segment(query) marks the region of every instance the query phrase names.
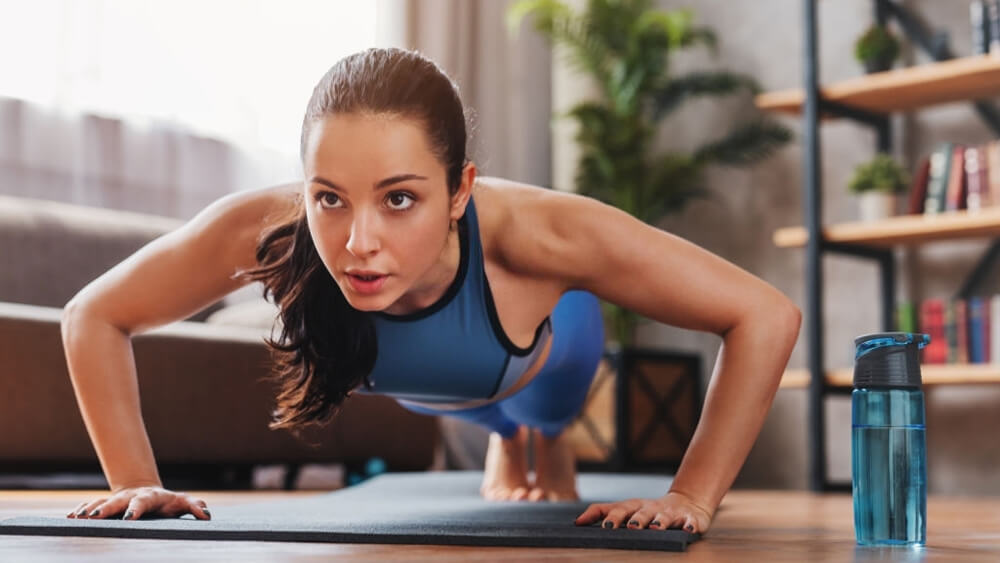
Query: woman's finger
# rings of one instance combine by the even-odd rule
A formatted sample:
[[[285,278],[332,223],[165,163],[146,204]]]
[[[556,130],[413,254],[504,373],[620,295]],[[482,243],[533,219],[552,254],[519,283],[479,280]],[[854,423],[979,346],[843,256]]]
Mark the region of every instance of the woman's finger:
[[[609,505],[602,503],[598,503],[596,504],[591,504],[575,521],[576,525],[588,525],[601,520],[606,516]]]
[[[98,499],[88,503],[79,511],[77,513],[77,518],[91,518],[94,510],[103,503],[107,499],[103,498]]]
[[[186,495],[184,497],[188,504],[188,512],[193,515],[198,519],[211,520],[211,514],[204,500]]]
[[[116,494],[105,502],[99,508],[100,514],[95,517],[99,518],[110,518],[120,516],[131,499],[131,495],[123,494]]]
[[[650,510],[640,509],[631,516],[626,524],[628,528],[635,529],[645,529],[653,519],[654,514]]]
[[[84,501],[80,503],[66,515],[69,518],[76,518],[78,513],[83,510],[90,501]]]
[[[144,514],[155,509],[153,495],[146,493],[134,496],[129,502],[122,520],[137,520]]]
[[[614,529],[624,527],[626,520],[632,515],[633,511],[620,506],[611,510],[604,519],[602,525],[603,528]]]

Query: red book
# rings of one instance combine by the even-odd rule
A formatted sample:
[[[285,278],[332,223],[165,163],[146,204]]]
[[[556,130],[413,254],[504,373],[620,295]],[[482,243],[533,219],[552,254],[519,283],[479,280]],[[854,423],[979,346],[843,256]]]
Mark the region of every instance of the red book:
[[[944,302],[940,299],[927,299],[922,302],[920,313],[920,326],[922,331],[930,336],[930,342],[923,350],[922,363],[933,364],[942,364],[946,362],[948,354],[948,347],[944,327]]]
[[[930,157],[923,157],[917,167],[910,189],[908,211],[909,214],[922,214],[927,194],[927,190],[930,168]]]
[[[968,302],[965,300],[956,300],[954,303],[955,338],[956,342],[954,358],[954,362],[961,364],[969,364],[969,325]]]
[[[965,162],[964,154],[966,148],[960,145],[956,145],[953,150],[952,155],[952,161],[946,186],[945,209],[949,211],[964,209],[966,202],[966,185]]]

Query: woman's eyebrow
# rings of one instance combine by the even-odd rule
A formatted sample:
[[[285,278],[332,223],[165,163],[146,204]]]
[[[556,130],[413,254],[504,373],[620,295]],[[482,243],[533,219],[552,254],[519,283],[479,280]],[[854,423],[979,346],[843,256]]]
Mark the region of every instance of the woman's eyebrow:
[[[373,186],[375,190],[382,189],[401,182],[413,180],[427,180],[425,176],[409,173],[407,174],[401,174],[389,177],[378,182]],[[326,179],[318,176],[314,176],[309,179],[309,183],[316,183],[321,184],[338,191],[345,191],[341,187]]]

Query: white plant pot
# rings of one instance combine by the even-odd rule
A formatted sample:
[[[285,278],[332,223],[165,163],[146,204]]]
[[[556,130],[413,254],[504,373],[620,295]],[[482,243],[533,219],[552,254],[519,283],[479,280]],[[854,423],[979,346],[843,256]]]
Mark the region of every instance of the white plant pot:
[[[869,222],[882,220],[896,215],[896,206],[897,198],[896,194],[882,192],[870,191],[859,194],[859,201],[860,217],[861,221]]]

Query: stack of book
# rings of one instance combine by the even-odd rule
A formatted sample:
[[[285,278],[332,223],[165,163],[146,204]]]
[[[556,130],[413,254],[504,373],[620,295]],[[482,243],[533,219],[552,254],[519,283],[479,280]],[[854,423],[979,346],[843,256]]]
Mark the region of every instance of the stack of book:
[[[897,329],[906,332],[922,332],[930,335],[931,341],[923,350],[922,362],[929,364],[975,364],[1000,363],[1000,295],[972,297],[967,300],[937,299],[928,299],[919,304],[919,318],[915,317],[914,304],[901,302],[897,310]]]
[[[971,146],[955,143],[943,143],[929,156],[921,160],[913,177],[910,193],[908,209],[909,214],[931,214],[964,209],[974,212],[993,205],[1000,205],[1000,141],[995,140],[983,145]]]

